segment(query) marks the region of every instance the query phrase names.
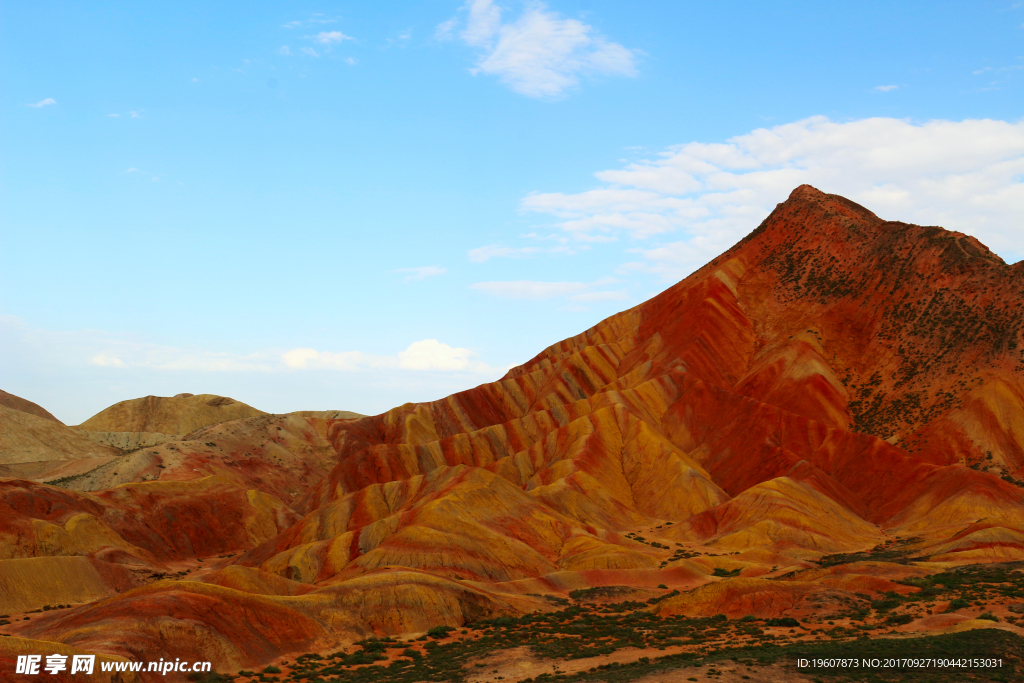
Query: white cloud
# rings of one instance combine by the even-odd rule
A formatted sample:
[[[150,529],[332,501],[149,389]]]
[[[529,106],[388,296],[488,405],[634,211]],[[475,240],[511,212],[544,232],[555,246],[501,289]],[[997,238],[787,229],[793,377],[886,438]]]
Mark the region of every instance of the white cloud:
[[[319,44],[328,45],[338,44],[346,40],[355,40],[350,36],[348,36],[339,31],[324,31],[312,36],[305,37]]]
[[[116,118],[120,116],[120,115],[116,113],[111,113],[113,114],[109,114],[106,116]]]
[[[293,369],[302,369],[306,368],[308,363],[319,358],[320,353],[314,349],[308,348],[297,348],[283,354],[282,359],[286,366]]]
[[[353,65],[357,64],[357,60],[351,57],[347,57],[342,60],[349,65]]]
[[[127,173],[135,173],[140,172],[140,169],[138,169],[134,167],[131,167],[126,170]]]
[[[495,375],[496,370],[484,363],[473,359],[477,354],[470,349],[453,347],[433,339],[425,339],[413,343],[395,356],[381,356],[366,354],[357,351],[336,353],[320,351],[310,348],[297,348],[282,354],[282,361],[287,368],[293,370],[318,369],[351,372],[374,370],[399,370],[470,373]]]
[[[140,113],[136,111],[131,111],[130,113],[130,117],[133,118],[140,118]],[[143,111],[145,110],[141,110],[139,111]]]
[[[501,9],[490,0],[469,0],[465,6],[469,15],[464,29],[461,36],[467,44],[475,46],[489,47],[493,36],[501,28]]]
[[[470,71],[495,76],[514,91],[530,97],[556,97],[578,84],[580,76],[590,74],[636,76],[635,52],[595,34],[592,26],[575,19],[566,19],[537,2],[528,4],[519,18],[512,22],[502,23],[501,9],[490,0],[470,0],[461,8],[466,15],[460,36],[465,43],[482,51],[475,68]],[[440,39],[450,39],[463,20],[458,17],[438,25],[435,35]]]
[[[319,54],[312,48],[307,47],[303,47],[299,50],[305,55],[313,57],[319,57]]]
[[[625,265],[622,269],[651,271],[670,281],[680,278],[718,255],[755,227],[802,182],[859,202],[884,218],[943,227],[971,234],[1011,261],[1024,256],[1019,245],[1020,225],[1024,223],[1024,121],[975,120],[914,122],[888,118],[873,118],[841,123],[819,116],[771,128],[759,129],[720,143],[690,143],[671,147],[654,158],[595,174],[604,184],[587,192],[531,194],[522,200],[522,209],[553,216],[557,226],[578,240],[610,239],[623,232],[640,241],[679,233],[683,239],[632,249],[642,259]]]
[[[874,88],[876,91],[885,92],[889,92],[897,89],[900,87],[897,85],[881,85]]]
[[[407,282],[421,280],[427,277],[436,276],[440,275],[446,272],[445,268],[437,266],[425,266],[423,267],[405,268],[397,269],[392,272],[401,273],[410,273],[403,280]]]
[[[471,357],[477,355],[470,350],[463,348],[454,348],[435,339],[427,339],[412,343],[405,351],[398,353],[400,367],[413,370],[462,371],[472,370],[474,365]]]
[[[27,106],[35,108],[40,108],[51,105],[55,105],[56,101],[50,97],[33,104],[28,104]]]
[[[277,50],[277,54],[283,56],[288,56],[292,54],[290,49],[288,45],[283,45]]]

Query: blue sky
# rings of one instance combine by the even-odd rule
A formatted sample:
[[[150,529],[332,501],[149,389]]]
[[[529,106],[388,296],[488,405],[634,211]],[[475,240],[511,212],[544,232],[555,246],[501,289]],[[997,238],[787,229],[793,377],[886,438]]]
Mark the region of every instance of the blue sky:
[[[219,393],[267,410],[346,409],[374,414],[407,401],[431,400],[497,377],[547,346],[652,296],[739,240],[802,181],[854,198],[884,217],[973,233],[1010,263],[1024,258],[1024,2],[806,3],[572,2],[274,3],[117,3],[94,0],[87,3],[7,3],[0,10],[0,173],[0,387],[41,404],[74,424],[116,401],[149,394]]]

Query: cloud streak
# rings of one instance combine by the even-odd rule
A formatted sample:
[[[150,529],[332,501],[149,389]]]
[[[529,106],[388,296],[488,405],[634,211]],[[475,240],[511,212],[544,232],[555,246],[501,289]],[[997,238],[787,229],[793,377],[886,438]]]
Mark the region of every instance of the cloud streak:
[[[51,98],[47,98],[35,103],[26,105],[35,108],[41,108],[46,106],[55,105],[56,101]]]
[[[325,351],[301,346],[288,350],[266,349],[250,353],[225,352],[193,347],[179,347],[137,341],[131,337],[92,330],[57,332],[31,328],[18,318],[0,315],[0,337],[4,342],[4,350],[9,358],[28,351],[42,365],[76,371],[86,368],[93,368],[103,372],[129,373],[143,370],[167,373],[250,373],[268,374],[306,370],[327,370],[347,372],[378,371],[456,373],[497,377],[504,372],[479,360],[477,352],[467,348],[455,347],[435,339],[425,339],[411,343],[402,351],[394,355],[378,355],[355,351]]]
[[[319,44],[326,45],[330,45],[339,44],[346,40],[355,40],[350,36],[348,36],[339,31],[326,31],[318,33],[314,36],[307,36],[307,39],[310,39]]]

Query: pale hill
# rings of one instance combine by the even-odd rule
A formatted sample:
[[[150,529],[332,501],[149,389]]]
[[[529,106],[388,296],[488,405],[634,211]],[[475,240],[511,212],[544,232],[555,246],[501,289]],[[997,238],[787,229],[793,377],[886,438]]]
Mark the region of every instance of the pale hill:
[[[134,432],[185,435],[202,428],[236,419],[266,415],[264,412],[230,398],[206,394],[197,395],[181,394],[172,397],[149,396],[120,402],[104,410],[82,423],[79,428],[96,432]]]
[[[76,430],[55,421],[24,412],[0,406],[0,465],[6,465],[47,461],[119,456],[121,451],[94,442]]]
[[[37,404],[28,400],[1,390],[0,391],[0,406],[20,411],[60,423],[59,420],[46,410]]]

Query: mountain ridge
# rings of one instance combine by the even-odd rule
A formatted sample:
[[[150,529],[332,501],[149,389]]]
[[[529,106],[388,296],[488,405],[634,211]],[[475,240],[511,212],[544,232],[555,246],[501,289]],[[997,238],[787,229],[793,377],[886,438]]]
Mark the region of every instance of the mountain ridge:
[[[231,614],[264,603],[282,620],[293,614],[306,642],[351,641],[365,636],[420,632],[437,623],[457,627],[481,618],[548,608],[538,594],[621,584],[699,589],[663,603],[664,613],[704,614],[736,595],[752,602],[778,597],[778,616],[816,603],[892,591],[894,580],[925,575],[963,564],[1024,561],[1024,323],[1015,311],[1024,300],[1024,273],[961,233],[883,220],[857,203],[802,185],[752,232],[720,256],[659,295],[550,346],[500,379],[432,402],[402,405],[379,415],[356,418],[257,415],[200,428],[184,439],[139,450],[117,462],[117,476],[88,485],[117,487],[73,494],[44,517],[69,535],[55,554],[98,556],[112,543],[154,573],[185,565],[202,584],[162,580],[23,629],[30,636],[79,646],[82,641],[115,655],[125,650],[103,624],[136,624],[153,638],[153,624],[177,598],[186,606],[174,619],[197,620],[204,604]],[[2,492],[24,553],[47,553],[38,531],[41,513],[24,503],[25,483],[8,483]],[[284,643],[256,646],[226,623],[210,624],[231,662],[248,667],[290,652]],[[822,557],[865,555],[897,543],[914,563],[815,572]],[[188,642],[165,646],[165,657],[184,652]],[[191,519],[179,531],[170,519],[187,512]],[[791,575],[805,577],[784,586],[772,580]],[[156,529],[143,534],[124,519]]]

